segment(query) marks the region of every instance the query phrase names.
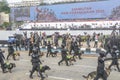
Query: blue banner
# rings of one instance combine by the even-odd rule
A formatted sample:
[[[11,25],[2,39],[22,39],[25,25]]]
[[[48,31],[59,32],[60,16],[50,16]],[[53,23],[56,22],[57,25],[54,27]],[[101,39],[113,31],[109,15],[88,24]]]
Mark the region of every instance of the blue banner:
[[[72,3],[52,5],[38,6],[31,7],[29,8],[25,7],[17,8],[13,8],[11,11],[12,16],[11,14],[12,19],[14,16],[14,20],[17,21],[22,21],[26,20],[33,21],[52,21],[61,20],[78,19],[101,19],[99,18],[113,20],[113,19],[116,20],[120,20],[120,0],[106,0],[104,1],[89,2],[79,3]]]
[[[69,19],[86,19],[91,18],[89,19],[94,18],[100,18],[115,19],[120,19],[120,0],[109,0],[105,1],[100,1],[94,2],[78,3],[63,4],[53,5],[44,6],[32,7],[30,9],[31,13],[29,14],[31,14],[31,18],[29,19],[33,20],[38,21],[44,20],[47,21],[51,20],[55,21],[53,20]]]

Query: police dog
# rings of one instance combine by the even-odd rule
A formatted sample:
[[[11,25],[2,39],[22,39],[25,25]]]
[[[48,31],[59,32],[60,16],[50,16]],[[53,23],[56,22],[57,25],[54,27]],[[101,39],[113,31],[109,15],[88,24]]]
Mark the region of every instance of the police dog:
[[[90,72],[87,76],[83,75],[83,77],[87,80],[94,80],[94,79],[96,76],[97,75],[97,71],[92,71],[94,72]],[[107,78],[110,74],[111,70],[107,68],[105,68],[105,73]]]
[[[16,68],[16,64],[15,63],[11,63],[7,62],[5,63],[4,64],[4,69],[8,69],[8,72],[12,73],[12,71],[11,71],[15,66]]]
[[[52,57],[56,57],[58,52],[59,51],[55,51],[53,52],[52,52],[48,55],[50,56],[51,54]]]
[[[20,57],[20,53],[17,51],[15,51],[13,55],[14,55],[16,60],[16,57],[18,61]]]
[[[47,73],[46,75],[45,72],[47,70],[51,70],[51,68],[50,67],[46,65],[42,66],[40,64],[40,69],[41,73],[43,73],[48,77]],[[38,74],[39,78],[40,76],[39,72]],[[37,71],[38,73],[38,69]],[[30,71],[31,73],[31,70]]]
[[[78,53],[74,53],[74,56],[72,57],[76,58],[78,56],[79,59],[83,59],[81,57],[83,53],[84,55],[84,51],[82,51]]]
[[[41,52],[39,53],[41,58],[42,57],[44,56],[44,52]]]
[[[49,66],[45,65],[44,66],[40,66],[40,71],[43,73],[45,73],[46,70],[51,70],[51,68]]]
[[[74,57],[75,56],[67,55],[67,59],[71,66],[72,64],[73,66],[73,61],[76,62],[76,61]]]

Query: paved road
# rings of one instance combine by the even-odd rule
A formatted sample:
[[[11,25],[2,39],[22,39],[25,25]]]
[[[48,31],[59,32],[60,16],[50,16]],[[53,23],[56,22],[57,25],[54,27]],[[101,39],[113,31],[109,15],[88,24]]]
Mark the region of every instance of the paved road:
[[[46,72],[48,75],[48,77],[44,80],[85,80],[82,76],[82,75],[86,75],[90,72],[96,70],[97,62],[97,57],[93,57],[83,56],[83,59],[82,60],[78,60],[77,58],[77,62],[73,63],[75,64],[71,66],[65,66],[64,62],[62,65],[58,66],[57,62],[61,59],[58,55],[58,57],[53,57],[55,58],[50,57],[46,58],[44,55],[41,59],[43,62],[44,60],[43,65],[48,65],[52,68],[51,69],[50,71],[46,71]],[[37,75],[37,73],[34,73],[33,78],[34,76],[34,79],[30,79],[29,76],[29,70],[31,70],[32,66],[30,61],[30,57],[28,56],[28,52],[26,51],[21,51],[20,54],[21,52],[20,60],[16,61],[14,61],[11,59],[10,58],[10,62],[15,62],[16,64],[16,69],[15,67],[12,71],[12,73],[7,73],[3,74],[1,70],[0,68],[0,80],[40,80],[40,79]],[[108,79],[109,80],[120,80],[120,72],[118,72],[114,70],[113,69]],[[106,67],[111,63],[107,61],[106,63]],[[7,55],[7,51],[6,50],[5,56]]]

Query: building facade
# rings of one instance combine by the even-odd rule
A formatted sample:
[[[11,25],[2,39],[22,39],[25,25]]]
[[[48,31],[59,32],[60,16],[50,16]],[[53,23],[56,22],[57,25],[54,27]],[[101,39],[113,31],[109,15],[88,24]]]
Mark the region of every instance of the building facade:
[[[9,14],[4,14],[6,13],[2,12],[0,14],[0,25],[1,25],[5,22],[9,22]]]
[[[47,4],[45,5],[50,4],[56,4],[63,3],[76,2],[83,2],[96,1],[101,1],[99,0],[23,0],[20,2],[11,3],[10,2],[9,7],[22,7],[31,6],[35,6],[43,4]],[[104,0],[102,0],[102,1],[103,1]]]
[[[38,0],[23,0],[20,2],[11,3],[10,2],[9,7],[22,7],[35,6],[40,5],[42,3]]]

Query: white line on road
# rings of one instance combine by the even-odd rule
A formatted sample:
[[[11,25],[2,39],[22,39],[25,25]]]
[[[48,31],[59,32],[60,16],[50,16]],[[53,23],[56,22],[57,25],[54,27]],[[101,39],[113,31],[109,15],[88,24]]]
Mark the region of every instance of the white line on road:
[[[52,76],[47,76],[50,78],[52,78],[62,80],[73,80],[71,79],[65,78]]]
[[[71,79],[65,78],[52,76],[48,76],[48,78],[50,78],[62,80],[73,80]],[[25,75],[30,75],[30,73],[25,73]],[[34,74],[32,75],[36,75],[38,74]]]
[[[25,73],[25,75],[30,75],[30,73]],[[33,75],[34,75],[34,74],[33,73]]]
[[[85,67],[92,68],[96,68],[96,67],[85,65],[72,65],[75,66]]]
[[[30,63],[30,60],[21,59],[18,61],[28,62],[29,61]]]

